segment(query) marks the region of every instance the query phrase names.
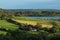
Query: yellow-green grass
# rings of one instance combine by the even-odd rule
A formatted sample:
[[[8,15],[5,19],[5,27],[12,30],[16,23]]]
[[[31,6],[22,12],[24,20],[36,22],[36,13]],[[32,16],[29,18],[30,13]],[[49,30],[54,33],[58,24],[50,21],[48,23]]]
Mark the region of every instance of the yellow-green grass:
[[[10,29],[10,30],[14,30],[18,28],[18,26],[14,24],[10,23],[5,20],[0,20],[0,27]]]
[[[36,22],[45,23],[50,21],[54,21],[52,20],[44,19],[44,20],[40,18],[34,18],[22,17],[13,17],[14,20],[18,20],[27,21],[31,21]]]
[[[8,33],[4,31],[0,31],[0,35],[6,35]]]
[[[45,27],[46,26],[52,27],[52,26],[51,22],[55,22],[60,25],[60,21],[58,21],[50,19],[51,20],[43,19],[45,20],[38,18],[32,18],[20,17],[14,17],[13,20],[18,22],[21,23],[34,25],[38,24],[39,25],[40,24]]]
[[[38,18],[34,18],[22,17],[15,17],[12,19],[19,20],[30,21],[39,21],[43,19]]]
[[[15,20],[19,22],[26,23],[36,24],[37,23],[43,23],[47,24],[51,22],[58,22],[56,23],[60,24],[60,21],[58,21],[51,19],[50,20],[46,19],[34,18],[30,18],[26,17],[28,18],[24,17],[14,17],[13,20]]]

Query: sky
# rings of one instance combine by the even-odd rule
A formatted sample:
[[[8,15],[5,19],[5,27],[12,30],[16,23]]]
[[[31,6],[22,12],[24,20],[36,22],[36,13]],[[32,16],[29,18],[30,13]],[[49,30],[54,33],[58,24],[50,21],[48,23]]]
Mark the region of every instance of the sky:
[[[0,8],[7,9],[60,9],[60,0],[0,0]]]

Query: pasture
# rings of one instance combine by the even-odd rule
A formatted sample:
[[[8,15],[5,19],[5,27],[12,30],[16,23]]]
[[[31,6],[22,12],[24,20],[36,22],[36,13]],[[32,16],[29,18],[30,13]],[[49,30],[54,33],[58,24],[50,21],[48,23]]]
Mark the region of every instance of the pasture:
[[[5,20],[0,20],[0,28],[6,28],[7,29],[14,30],[18,28],[18,25],[13,24],[8,22]]]
[[[60,25],[60,21],[51,19],[50,20],[46,19],[42,20],[44,19],[36,18],[32,18],[20,17],[14,17],[13,20],[18,22],[19,23],[27,24],[30,25],[28,24],[36,26],[34,25],[42,25],[42,27],[46,27],[50,28],[54,26],[53,25],[54,23],[58,25]]]

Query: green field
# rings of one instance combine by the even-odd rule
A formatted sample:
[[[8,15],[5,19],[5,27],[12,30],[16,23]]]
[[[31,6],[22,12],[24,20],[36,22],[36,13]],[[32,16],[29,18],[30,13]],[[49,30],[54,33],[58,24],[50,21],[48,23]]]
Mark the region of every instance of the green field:
[[[10,30],[14,30],[18,28],[18,26],[14,24],[10,23],[5,20],[0,20],[0,27],[10,29]]]
[[[13,17],[13,19],[18,20],[30,21],[42,21],[44,19],[36,18],[30,18],[26,17],[28,18],[24,17]]]
[[[18,20],[29,21],[37,22],[38,24],[38,22],[42,23],[46,23],[51,22],[56,20],[53,19],[49,19],[51,20],[46,19],[36,18],[30,18],[26,17],[28,18],[24,17],[13,17],[14,20]]]
[[[55,22],[60,25],[60,21],[52,19],[47,19],[35,18],[30,18],[26,17],[28,18],[24,17],[14,17],[13,20],[24,22],[25,21],[29,23],[30,23],[30,22],[34,24],[35,23],[40,23],[47,24],[51,24],[51,22]]]
[[[12,31],[17,29],[19,27],[17,25],[10,23],[5,20],[0,20],[0,28],[4,28],[7,29],[12,30]],[[5,35],[7,34],[7,31],[1,31],[0,29],[0,34]]]
[[[8,33],[4,31],[0,31],[0,35],[3,34],[1,35],[6,35]]]

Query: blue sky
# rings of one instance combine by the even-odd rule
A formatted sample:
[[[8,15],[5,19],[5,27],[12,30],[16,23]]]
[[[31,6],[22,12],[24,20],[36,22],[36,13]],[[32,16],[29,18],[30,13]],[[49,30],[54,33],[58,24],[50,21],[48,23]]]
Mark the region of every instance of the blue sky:
[[[0,8],[9,9],[60,9],[60,0],[0,0]]]

